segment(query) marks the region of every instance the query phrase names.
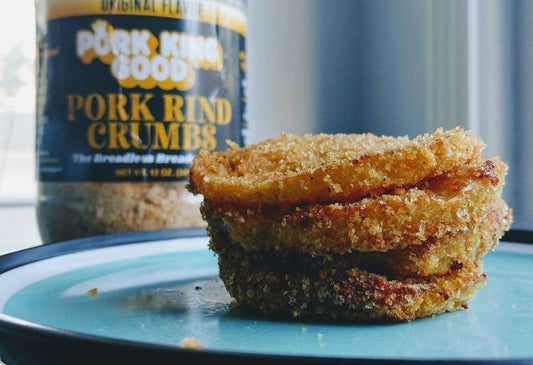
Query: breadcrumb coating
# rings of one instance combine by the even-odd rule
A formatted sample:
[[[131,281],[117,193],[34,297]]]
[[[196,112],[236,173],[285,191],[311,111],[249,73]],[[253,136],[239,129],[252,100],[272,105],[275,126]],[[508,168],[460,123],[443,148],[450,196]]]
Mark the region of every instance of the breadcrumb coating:
[[[410,246],[404,249],[392,250],[385,252],[356,252],[339,255],[335,254],[313,255],[297,250],[281,250],[256,247],[252,250],[247,250],[241,242],[232,241],[222,224],[210,224],[209,229],[211,238],[209,247],[216,253],[225,257],[237,256],[235,263],[241,266],[260,269],[267,267],[273,270],[278,270],[304,272],[318,272],[326,268],[342,269],[348,267],[356,267],[392,278],[403,278],[413,276],[426,276],[444,274],[456,266],[472,265],[493,249],[503,234],[509,227],[511,220],[511,212],[502,200],[501,203],[488,213],[484,219],[462,232],[447,235],[437,240],[432,238],[420,245]]]
[[[459,127],[448,131],[439,128],[434,134],[399,138],[369,134],[308,135],[301,137],[285,134],[242,149],[233,144],[229,150],[220,152],[202,152],[194,160],[190,173],[189,191],[205,196],[201,209],[210,239],[209,247],[218,257],[220,277],[237,305],[262,313],[310,319],[407,321],[467,307],[467,303],[484,284],[487,277],[482,268],[482,258],[495,247],[512,222],[512,211],[501,197],[508,166],[497,158],[485,160],[480,156],[485,144],[471,132]]]
[[[204,218],[209,225],[218,224],[216,220],[221,220],[232,241],[241,242],[248,250],[272,248],[303,251],[311,254],[344,253],[356,251],[384,251],[401,249],[465,230],[474,223],[484,218],[495,205],[506,205],[500,198],[508,166],[500,160],[495,158],[474,164],[461,166],[457,169],[423,181],[414,187],[399,187],[377,197],[368,197],[352,203],[310,204],[283,211],[271,206],[253,207],[244,207],[228,205],[219,206],[209,201],[204,201],[202,208]]]
[[[453,269],[442,275],[408,278],[401,280],[391,280],[384,276],[355,268],[347,268],[343,270],[329,269],[322,270],[321,275],[314,275],[304,272],[295,273],[253,268],[244,268],[231,261],[226,262],[226,256],[219,256],[220,275],[228,291],[239,306],[249,308],[264,314],[274,314],[305,319],[366,320],[405,321],[426,317],[467,307],[467,303],[485,283],[487,276],[483,271],[481,262],[468,266]]]
[[[440,128],[433,134],[421,135],[411,140],[405,137],[376,136],[372,134],[325,134],[298,136],[286,134],[253,145],[240,148],[233,145],[231,149],[219,152],[202,151],[194,160],[190,172],[189,190],[196,194],[201,194],[208,200],[246,206],[254,206],[265,204],[287,207],[306,202],[354,201],[366,195],[377,195],[393,187],[414,185],[424,179],[442,174],[466,163],[480,159],[485,144],[471,132],[459,127],[445,132]]]

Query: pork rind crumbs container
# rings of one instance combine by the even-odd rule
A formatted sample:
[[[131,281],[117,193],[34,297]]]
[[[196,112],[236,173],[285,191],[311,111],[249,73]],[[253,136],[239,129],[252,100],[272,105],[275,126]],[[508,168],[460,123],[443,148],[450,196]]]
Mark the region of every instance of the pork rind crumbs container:
[[[187,191],[188,171],[193,158],[201,149],[216,150],[227,148],[227,139],[244,146],[246,131],[246,63],[245,50],[246,28],[246,1],[168,0],[36,0],[38,57],[37,90],[37,175],[39,183],[37,217],[43,242],[48,243],[83,237],[115,233],[205,226],[198,208],[203,197],[196,197]]]

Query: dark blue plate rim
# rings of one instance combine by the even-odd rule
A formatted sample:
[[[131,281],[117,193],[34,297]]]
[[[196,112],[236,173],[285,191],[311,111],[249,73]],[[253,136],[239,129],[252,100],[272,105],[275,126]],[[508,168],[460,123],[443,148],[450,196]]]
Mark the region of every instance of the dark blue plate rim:
[[[533,358],[519,359],[448,359],[424,360],[364,358],[339,358],[292,355],[281,355],[235,352],[205,349],[195,350],[159,344],[153,344],[89,335],[37,324],[0,313],[0,359],[8,361],[7,365],[32,364],[37,359],[41,363],[67,364],[72,363],[81,364],[108,363],[116,363],[116,359],[120,357],[122,363],[140,364],[148,361],[159,364],[174,363],[181,361],[230,361],[236,364],[292,363],[329,363],[333,361],[341,363],[376,364],[386,363],[413,364],[433,363],[440,364],[462,363],[469,364],[533,364]],[[200,237],[206,237],[206,228],[184,228],[180,229],[125,233],[91,237],[55,243],[34,247],[0,256],[0,274],[20,266],[50,258],[83,251],[122,245],[173,239]],[[520,241],[525,244],[533,242],[533,231],[519,231]]]

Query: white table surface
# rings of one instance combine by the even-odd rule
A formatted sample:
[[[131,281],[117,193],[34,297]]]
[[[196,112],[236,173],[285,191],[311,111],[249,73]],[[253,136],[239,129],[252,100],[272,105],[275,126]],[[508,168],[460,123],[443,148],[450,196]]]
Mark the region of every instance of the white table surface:
[[[42,241],[39,232],[36,217],[36,210],[35,206],[29,205],[23,206],[0,206],[0,255],[36,246],[41,245]]]

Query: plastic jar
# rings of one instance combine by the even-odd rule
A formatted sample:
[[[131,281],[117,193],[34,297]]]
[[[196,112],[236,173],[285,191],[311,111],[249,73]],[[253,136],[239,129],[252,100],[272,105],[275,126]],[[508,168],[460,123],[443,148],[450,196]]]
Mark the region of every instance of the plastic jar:
[[[244,146],[246,130],[245,89],[246,65],[245,49],[246,29],[246,1],[168,0],[36,0],[38,58],[37,99],[37,172],[39,183],[37,218],[43,242],[48,243],[83,237],[114,233],[205,226],[198,209],[202,198],[193,196],[186,189],[189,164],[200,149],[216,150],[227,148],[227,139]]]

